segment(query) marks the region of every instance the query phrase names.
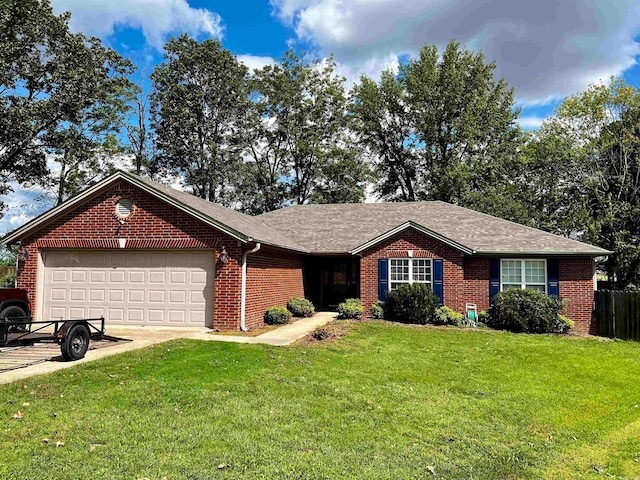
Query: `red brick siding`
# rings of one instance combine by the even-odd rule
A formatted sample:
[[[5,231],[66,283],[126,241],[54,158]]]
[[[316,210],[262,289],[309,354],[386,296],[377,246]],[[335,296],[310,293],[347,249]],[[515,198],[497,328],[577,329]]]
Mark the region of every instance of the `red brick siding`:
[[[216,277],[214,283],[214,328],[221,330],[238,330],[240,313],[241,257],[241,246],[238,241],[126,182],[122,181],[82,203],[21,242],[29,252],[29,259],[19,265],[18,285],[29,290],[35,303],[38,254],[39,248],[118,248],[117,238],[127,238],[126,248],[181,248],[212,248],[212,254],[216,254],[223,245],[229,254],[229,263],[216,262]],[[122,195],[131,198],[135,206],[135,214],[121,226],[114,214],[115,204]]]
[[[378,298],[378,258],[398,258],[407,257],[407,250],[412,249],[414,257],[428,257],[443,258],[444,270],[444,304],[463,313],[466,303],[476,303],[479,312],[489,308],[490,259],[481,257],[465,257],[458,251],[413,229],[409,229],[373,247],[362,253],[361,268],[361,297],[367,311]],[[592,320],[593,294],[593,258],[560,258],[559,263],[559,290],[561,298],[567,302],[566,315],[574,321],[576,334],[594,333],[595,324]]]
[[[559,289],[560,297],[567,302],[566,309],[566,315],[575,322],[575,329],[576,333],[586,334],[588,333],[595,334],[595,323],[593,319],[594,285],[593,279],[594,271],[594,261],[590,258],[561,258],[559,261],[559,277],[560,282]]]
[[[490,259],[479,257],[466,257],[464,263],[464,303],[475,303],[479,312],[489,309],[489,292],[490,270]]]
[[[258,328],[264,325],[263,318],[265,311],[271,306],[285,306],[290,299],[295,296],[304,297],[303,270],[303,259],[298,255],[276,252],[260,251],[247,257],[247,267],[246,316],[245,320],[246,326],[250,329]]]
[[[413,258],[443,258],[443,277],[444,281],[443,290],[444,304],[458,311],[463,311],[464,307],[463,276],[463,254],[443,243],[431,238],[412,228],[409,228],[362,252],[360,265],[361,279],[361,297],[366,312],[370,312],[370,306],[378,300],[378,258],[402,258],[407,257],[407,250],[413,250]]]

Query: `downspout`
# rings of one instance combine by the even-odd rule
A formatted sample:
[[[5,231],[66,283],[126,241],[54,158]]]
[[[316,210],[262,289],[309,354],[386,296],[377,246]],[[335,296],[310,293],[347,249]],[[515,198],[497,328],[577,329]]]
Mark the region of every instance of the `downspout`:
[[[247,255],[255,253],[260,250],[261,246],[261,242],[258,242],[253,250],[249,251],[245,251],[242,256],[242,265],[241,288],[241,308],[240,329],[244,332],[249,331],[245,324],[246,294],[246,288],[247,266]]]

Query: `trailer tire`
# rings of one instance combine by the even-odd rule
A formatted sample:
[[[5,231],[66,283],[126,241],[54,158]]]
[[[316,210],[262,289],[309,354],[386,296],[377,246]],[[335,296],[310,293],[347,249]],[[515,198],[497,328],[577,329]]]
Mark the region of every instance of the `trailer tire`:
[[[27,318],[27,314],[22,307],[16,305],[12,305],[5,308],[0,312],[0,322],[11,323],[11,319],[19,318],[23,321]],[[24,332],[28,329],[26,325],[22,325],[18,326],[14,325],[9,327],[9,332]]]
[[[84,357],[88,349],[90,338],[90,334],[88,328],[82,324],[76,324],[70,329],[61,345],[61,353],[66,360],[78,360]]]

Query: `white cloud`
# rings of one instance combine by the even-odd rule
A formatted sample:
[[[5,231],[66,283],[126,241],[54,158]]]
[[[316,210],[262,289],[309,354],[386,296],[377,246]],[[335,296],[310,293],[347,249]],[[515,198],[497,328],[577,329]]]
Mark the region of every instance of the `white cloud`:
[[[218,14],[203,8],[193,8],[184,0],[52,0],[52,4],[56,13],[68,11],[72,13],[70,25],[73,30],[101,37],[105,37],[113,34],[116,27],[125,27],[137,29],[141,29],[147,42],[155,48],[161,49],[170,34],[188,33],[194,36],[204,35],[218,38],[221,37],[224,29],[221,18]]]
[[[638,0],[540,0],[536,2],[518,2],[511,0],[355,0],[271,0],[276,15],[285,23],[293,27],[299,40],[310,42],[318,48],[321,55],[335,54],[336,59],[346,71],[365,72],[367,66],[377,65],[378,74],[388,58],[416,54],[422,44],[436,44],[442,47],[452,38],[474,49],[483,49],[488,59],[497,61],[497,75],[515,86],[518,99],[522,104],[542,104],[583,89],[590,83],[622,73],[636,62],[635,58],[640,52],[640,45],[634,39],[640,32],[640,5]]]
[[[246,54],[242,54],[237,56],[238,60],[249,68],[249,70],[253,71],[275,63],[275,61],[272,57],[266,56],[258,56]]]
[[[538,130],[546,119],[542,117],[536,116],[526,116],[518,118],[518,122],[523,130],[529,131],[532,130]]]

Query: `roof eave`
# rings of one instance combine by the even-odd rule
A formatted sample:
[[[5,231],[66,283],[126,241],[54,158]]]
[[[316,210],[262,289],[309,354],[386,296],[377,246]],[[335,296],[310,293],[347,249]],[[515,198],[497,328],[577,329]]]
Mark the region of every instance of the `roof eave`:
[[[520,255],[545,256],[570,256],[595,257],[612,255],[614,252],[606,250],[598,251],[490,251],[478,250],[475,254],[485,256],[503,256],[507,255],[514,256]]]
[[[69,199],[58,206],[44,213],[4,236],[1,241],[4,244],[12,244],[21,239],[34,230],[50,221],[69,208],[80,203],[116,181],[124,179],[135,185],[150,194],[156,196],[182,211],[244,243],[251,241],[251,238],[205,215],[175,199],[170,197],[123,171],[119,171],[94,185],[75,197]]]
[[[348,252],[353,255],[357,254],[399,233],[408,228],[413,228],[425,234],[466,254],[471,255],[475,254],[476,251],[435,232],[412,221],[408,221],[380,235],[353,249]]]

